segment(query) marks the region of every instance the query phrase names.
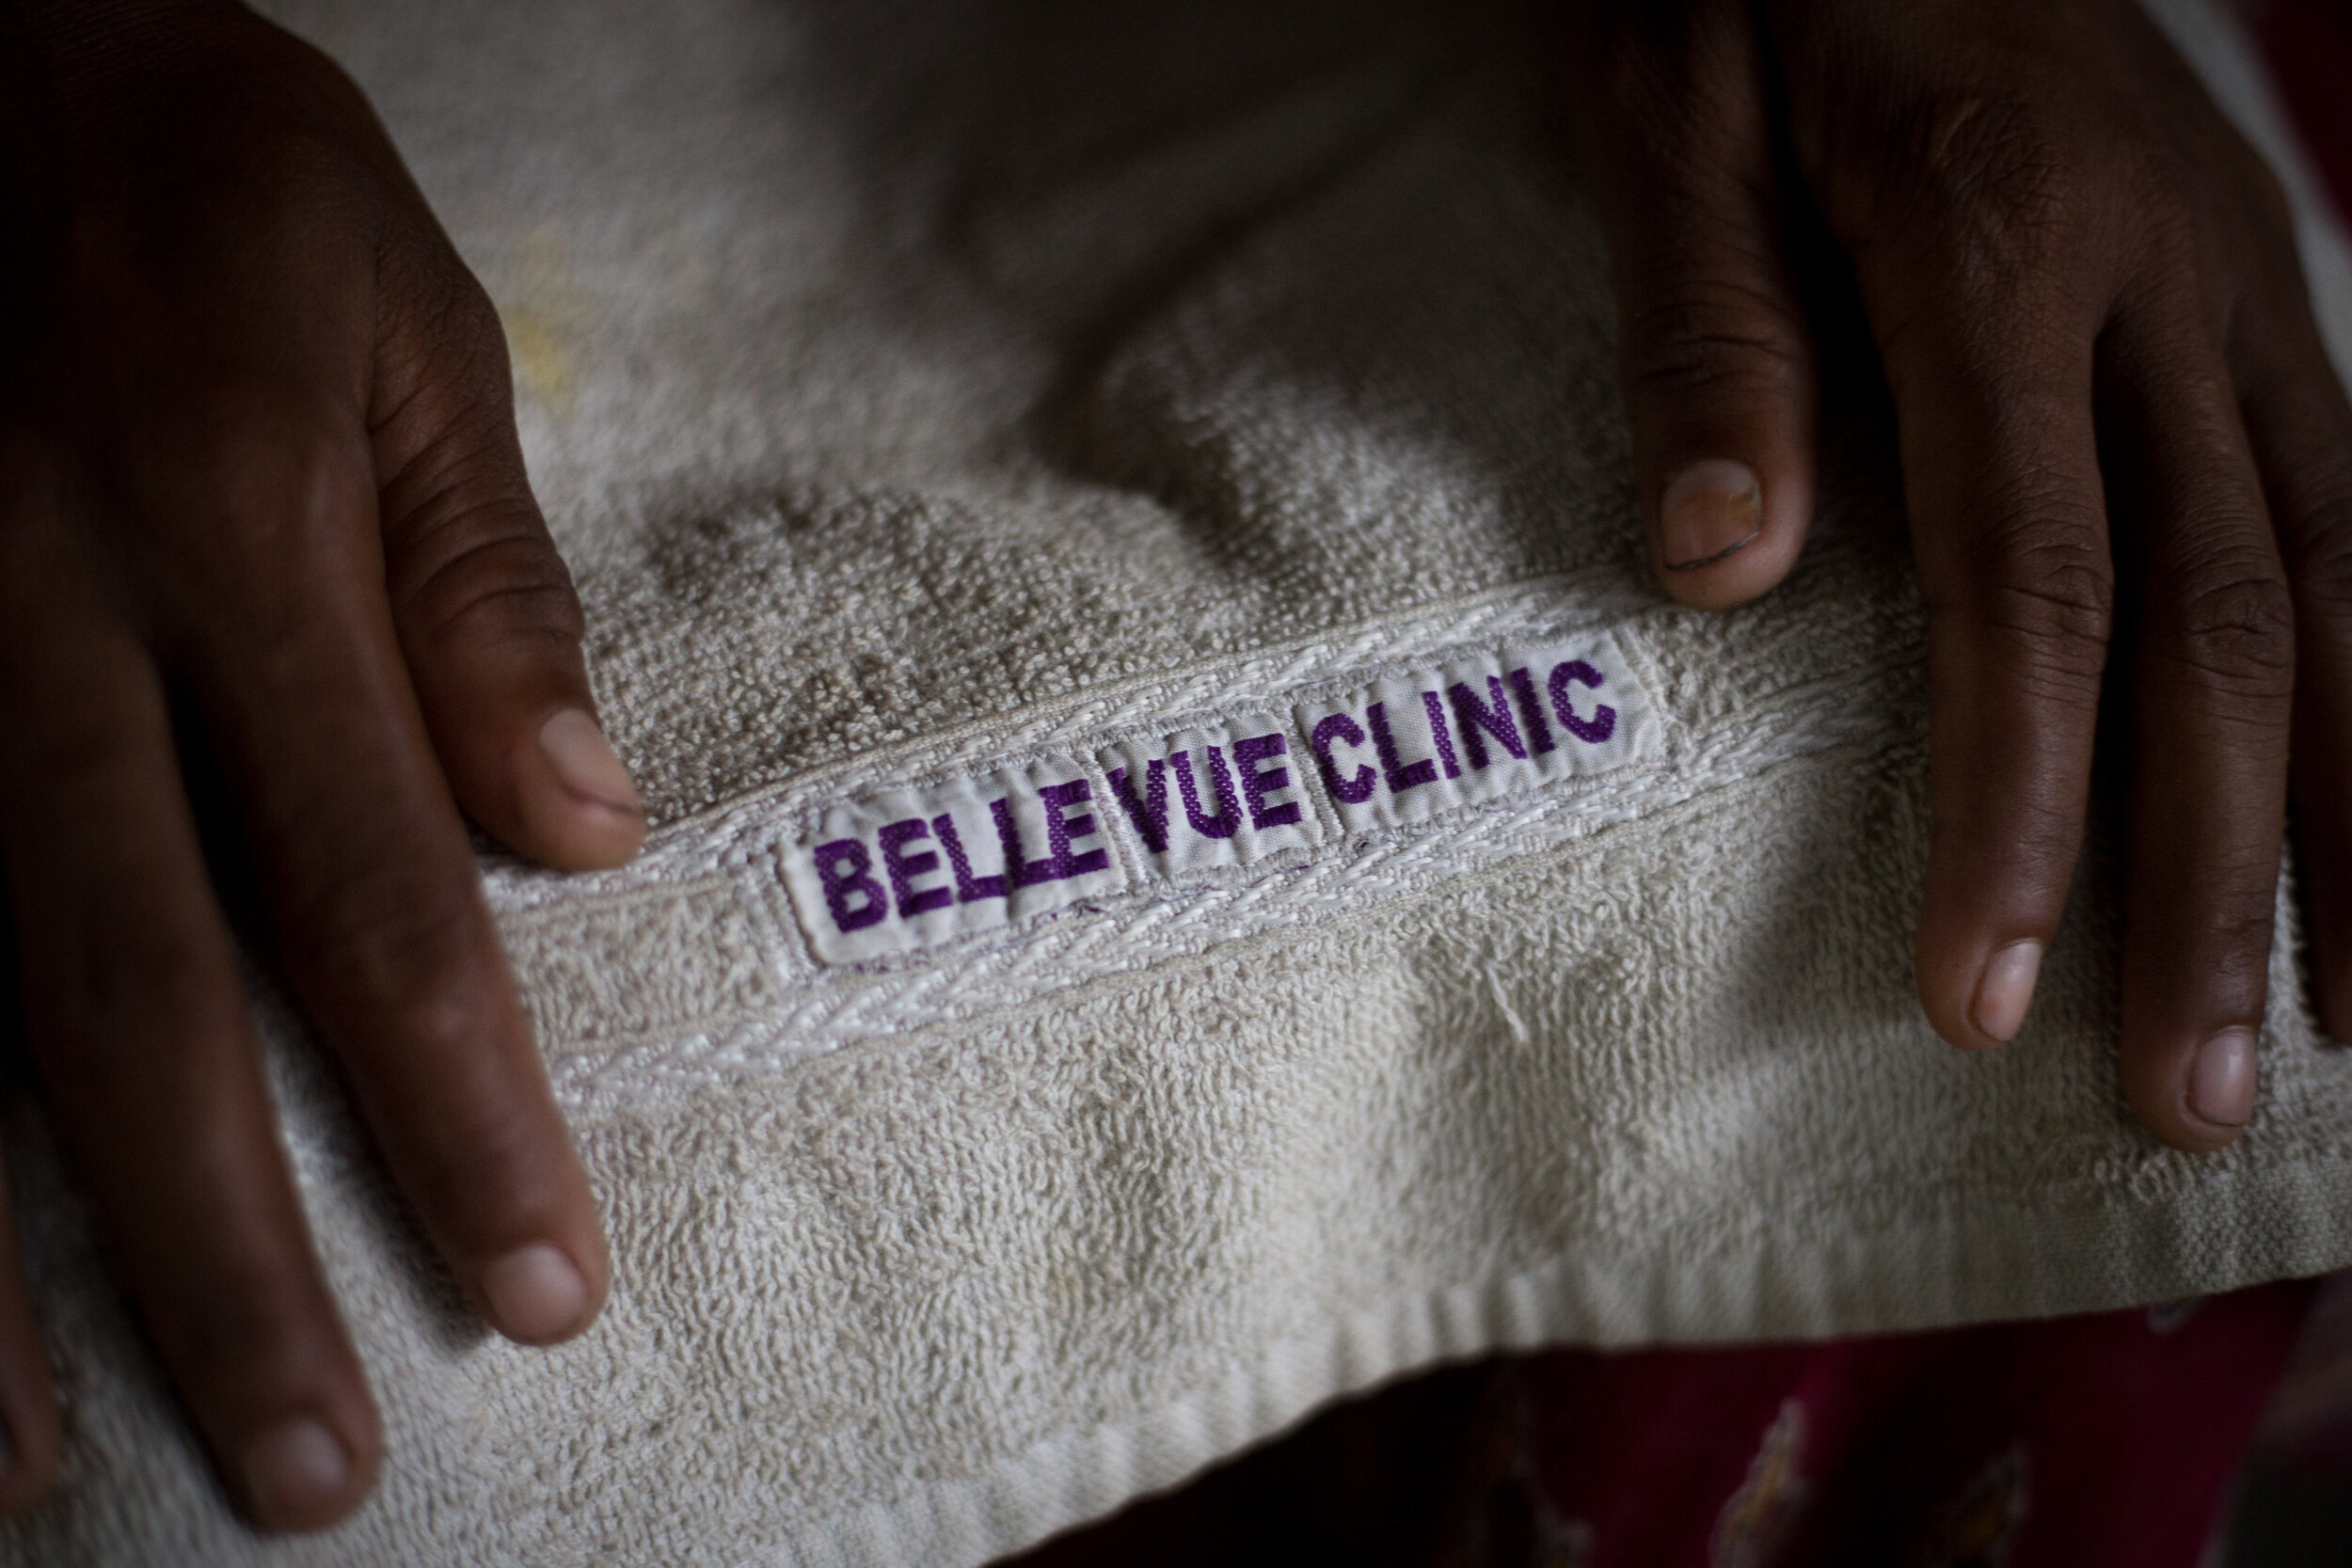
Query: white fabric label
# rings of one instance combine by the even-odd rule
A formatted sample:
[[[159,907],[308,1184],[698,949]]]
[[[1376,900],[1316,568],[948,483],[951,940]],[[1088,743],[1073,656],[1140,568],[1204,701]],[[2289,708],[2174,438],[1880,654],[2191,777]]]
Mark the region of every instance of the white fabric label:
[[[1078,764],[1064,759],[1050,760],[927,788],[888,791],[831,808],[813,837],[785,852],[783,873],[802,924],[819,959],[850,962],[936,944],[964,932],[1002,927],[1127,885],[1126,872],[1108,846],[1107,803]]]
[[[1549,782],[1607,772],[1633,761],[1650,746],[1656,721],[1613,641],[1604,636],[1548,646],[1513,648],[1376,684],[1334,700],[1299,705],[1295,711],[1295,732],[1342,822],[1350,832],[1421,821],[1455,808],[1533,793]]]
[[[1123,740],[1096,753],[1117,811],[1142,848],[1145,862],[1165,877],[1205,865],[1248,865],[1284,848],[1312,848],[1324,835],[1283,718],[1260,715],[1238,717],[1151,739]]]
[[[825,963],[855,962],[936,945],[967,933],[1003,927],[1128,886],[1127,864],[1148,865],[1160,880],[1201,867],[1249,866],[1283,850],[1333,853],[1317,794],[1350,835],[1421,822],[1445,812],[1539,793],[1549,785],[1625,767],[1655,745],[1658,721],[1614,640],[1599,635],[1550,644],[1509,647],[1377,682],[1337,697],[1224,718],[1164,734],[1107,741],[1078,756],[1051,758],[931,785],[882,790],[827,808],[812,836],[783,852],[782,875],[815,955]]]

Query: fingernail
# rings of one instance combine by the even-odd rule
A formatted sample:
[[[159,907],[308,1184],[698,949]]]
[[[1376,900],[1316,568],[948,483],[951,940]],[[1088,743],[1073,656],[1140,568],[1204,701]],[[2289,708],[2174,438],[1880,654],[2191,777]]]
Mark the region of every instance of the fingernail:
[[[1979,1032],[2001,1043],[2012,1039],[2021,1027],[2033,997],[2043,950],[2040,942],[2028,941],[2010,943],[1995,951],[1987,961],[1971,1008],[1972,1021]]]
[[[1761,488],[1755,472],[1737,461],[1708,459],[1686,467],[1666,485],[1661,510],[1661,555],[1669,570],[1686,570],[1712,563],[1738,551],[1761,531]]]
[[[574,794],[588,800],[631,816],[643,816],[643,806],[627,771],[595,721],[584,712],[569,708],[551,717],[540,732],[540,744],[560,781]]]
[[[2200,1118],[2217,1127],[2241,1127],[2250,1118],[2257,1085],[2255,1035],[2243,1027],[2225,1030],[2205,1040],[2200,1047],[2191,1069],[2187,1095],[2188,1108]]]
[[[496,1259],[482,1272],[481,1286],[499,1328],[510,1337],[526,1342],[558,1338],[580,1323],[589,1305],[589,1287],[578,1268],[563,1251],[548,1243],[531,1243]]]
[[[351,1463],[342,1444],[318,1420],[302,1417],[268,1430],[246,1445],[243,1468],[259,1514],[265,1522],[312,1519],[339,1499],[351,1481]]]

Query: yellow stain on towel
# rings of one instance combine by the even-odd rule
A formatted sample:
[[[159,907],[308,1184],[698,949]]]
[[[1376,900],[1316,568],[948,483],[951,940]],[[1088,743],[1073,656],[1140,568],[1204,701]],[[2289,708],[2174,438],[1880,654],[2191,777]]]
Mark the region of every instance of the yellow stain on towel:
[[[561,231],[545,223],[528,232],[519,244],[516,263],[516,297],[499,308],[517,381],[522,388],[557,415],[567,413],[572,405],[576,378],[578,331],[593,317],[587,302],[571,278],[567,252]]]
[[[571,404],[573,354],[552,327],[538,316],[522,311],[502,317],[516,376],[530,393],[557,412],[567,412]]]

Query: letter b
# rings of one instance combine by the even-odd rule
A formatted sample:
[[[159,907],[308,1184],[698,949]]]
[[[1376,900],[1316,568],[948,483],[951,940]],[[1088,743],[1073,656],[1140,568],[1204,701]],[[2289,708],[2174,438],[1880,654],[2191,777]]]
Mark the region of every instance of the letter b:
[[[884,888],[871,876],[871,855],[862,841],[853,838],[834,841],[818,847],[811,852],[828,907],[838,929],[845,935],[882,921],[886,911]]]

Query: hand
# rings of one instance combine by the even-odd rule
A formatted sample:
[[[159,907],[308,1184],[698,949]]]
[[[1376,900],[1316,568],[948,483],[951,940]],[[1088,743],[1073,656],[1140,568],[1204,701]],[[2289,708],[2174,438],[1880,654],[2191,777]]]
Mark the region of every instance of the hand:
[[[2291,766],[2321,1012],[2338,1034],[2352,1030],[2352,417],[2310,317],[2286,207],[2273,180],[2131,0],[1592,0],[1577,8],[1568,43],[1583,147],[1616,259],[1625,378],[1650,537],[1664,586],[1684,604],[1719,609],[1756,597],[1788,573],[1804,538],[1815,489],[1816,356],[1790,262],[1789,214],[1804,202],[1849,261],[1897,405],[1908,511],[1930,620],[1933,831],[1917,944],[1918,987],[1931,1022],[1954,1045],[1994,1047],[2019,1030],[2081,846],[2103,677],[2111,676],[2129,796],[2120,1069],[2132,1108],[2163,1141],[2197,1151],[2227,1145],[2249,1117]]]
[[[458,807],[504,842],[556,867],[612,866],[635,853],[645,826],[633,789],[593,720],[575,595],[526,484],[500,326],[355,87],[322,56],[226,0],[0,0],[0,839],[33,1053],[154,1343],[236,1502],[264,1527],[310,1528],[342,1515],[366,1494],[379,1453],[377,1416],[312,1254],[275,1133],[233,948],[203,863],[181,768],[198,754],[227,782],[274,940],[302,1006],[340,1059],[393,1172],[466,1294],[507,1336],[536,1344],[576,1334],[599,1309],[609,1271],[593,1200],[547,1085],[483,902]],[[24,1507],[53,1477],[59,1436],[52,1394],[13,1256],[0,1257],[0,1505]]]

